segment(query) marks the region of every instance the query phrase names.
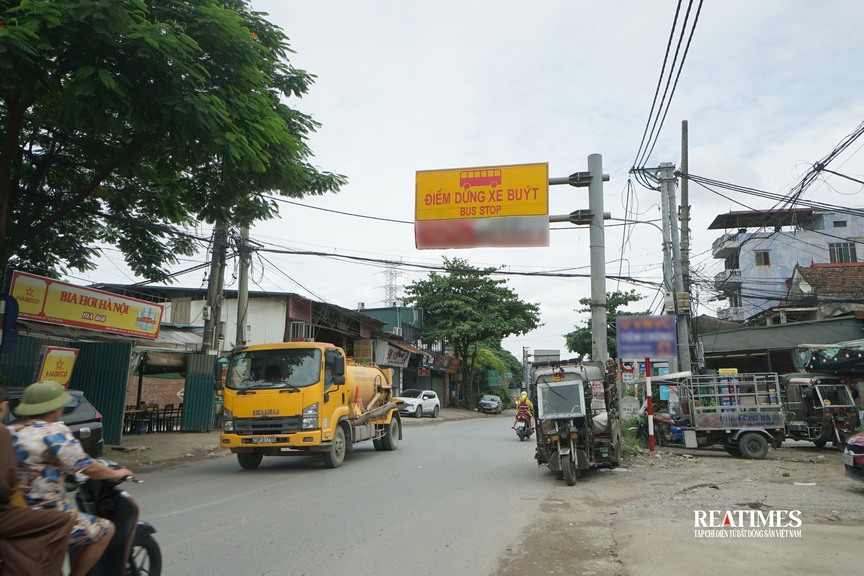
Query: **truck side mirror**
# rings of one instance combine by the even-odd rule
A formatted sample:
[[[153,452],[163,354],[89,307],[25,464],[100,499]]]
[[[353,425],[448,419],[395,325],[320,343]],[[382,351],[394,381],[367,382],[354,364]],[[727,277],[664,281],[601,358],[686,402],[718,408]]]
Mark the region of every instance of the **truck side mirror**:
[[[345,358],[335,350],[328,350],[325,354],[325,364],[332,372],[331,385],[341,385],[345,384]]]

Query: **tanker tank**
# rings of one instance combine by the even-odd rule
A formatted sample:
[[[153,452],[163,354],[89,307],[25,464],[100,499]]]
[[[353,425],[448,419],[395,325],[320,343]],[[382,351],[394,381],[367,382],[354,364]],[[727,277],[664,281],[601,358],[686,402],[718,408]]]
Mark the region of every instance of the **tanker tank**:
[[[392,388],[392,369],[383,369],[372,366],[362,366],[348,364],[346,368],[345,380],[347,389],[345,397],[351,402],[355,402],[357,398],[357,390],[364,405],[368,405],[379,391],[383,395],[385,401],[389,399]]]

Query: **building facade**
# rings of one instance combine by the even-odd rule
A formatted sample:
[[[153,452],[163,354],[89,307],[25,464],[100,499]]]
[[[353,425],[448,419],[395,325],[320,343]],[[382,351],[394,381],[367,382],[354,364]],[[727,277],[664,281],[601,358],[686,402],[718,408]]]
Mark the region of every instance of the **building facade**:
[[[728,230],[712,244],[712,256],[724,261],[724,269],[714,277],[714,285],[721,299],[728,301],[728,306],[717,311],[720,319],[745,323],[765,311],[778,306],[787,297],[789,280],[798,266],[808,267],[812,264],[858,262],[857,243],[864,241],[864,218],[839,211],[800,208],[790,210],[744,211],[718,215],[708,229]]]

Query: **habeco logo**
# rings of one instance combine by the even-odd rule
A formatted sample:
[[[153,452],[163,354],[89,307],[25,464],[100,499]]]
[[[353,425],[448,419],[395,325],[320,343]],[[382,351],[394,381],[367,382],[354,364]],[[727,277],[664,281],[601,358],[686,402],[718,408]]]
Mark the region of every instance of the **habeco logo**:
[[[694,510],[694,537],[702,538],[800,538],[802,525],[801,514],[800,510],[767,510]]]

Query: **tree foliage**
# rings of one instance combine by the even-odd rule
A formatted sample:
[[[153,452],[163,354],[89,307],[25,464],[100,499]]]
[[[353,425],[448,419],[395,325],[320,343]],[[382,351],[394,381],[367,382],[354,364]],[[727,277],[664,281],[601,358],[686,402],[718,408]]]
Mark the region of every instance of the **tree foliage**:
[[[631,303],[640,301],[644,298],[633,290],[627,292],[616,291],[606,294],[607,345],[610,357],[617,357],[616,324],[615,317],[625,315],[646,315],[650,312],[627,312],[620,310]],[[564,335],[566,348],[571,352],[575,352],[588,358],[592,351],[592,325],[590,317],[586,325]],[[578,300],[584,307],[576,311],[583,313],[590,312],[591,297]]]
[[[197,239],[177,231],[198,221],[244,225],[276,215],[276,205],[263,195],[268,192],[293,197],[337,191],[345,177],[317,170],[309,162],[308,136],[320,125],[290,104],[308,91],[314,76],[289,64],[289,38],[245,0],[1,0],[0,5],[0,239],[0,264],[47,273],[93,269],[99,242],[119,246],[133,272],[154,280],[165,278],[165,268],[181,255],[194,253]]]
[[[409,304],[424,309],[424,340],[430,341],[441,340],[453,346],[456,356],[461,359],[462,382],[471,382],[475,359],[481,343],[494,342],[500,349],[500,341],[508,336],[523,334],[540,326],[538,306],[523,301],[506,285],[506,281],[491,278],[494,268],[481,269],[471,266],[466,260],[444,258],[445,274],[431,273],[427,279],[414,282],[405,288],[406,300]],[[472,385],[468,390],[472,402],[476,391]]]

